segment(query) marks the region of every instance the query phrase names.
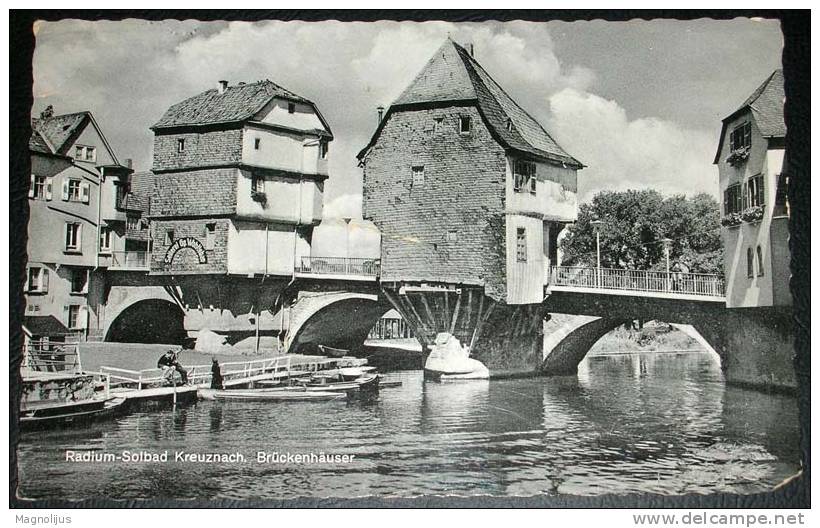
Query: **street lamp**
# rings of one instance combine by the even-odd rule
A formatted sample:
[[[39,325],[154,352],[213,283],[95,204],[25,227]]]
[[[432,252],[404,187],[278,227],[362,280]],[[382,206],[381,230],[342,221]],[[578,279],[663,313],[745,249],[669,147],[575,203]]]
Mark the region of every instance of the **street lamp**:
[[[670,289],[670,255],[671,245],[673,241],[669,238],[665,238],[660,241],[663,243],[665,257],[666,267],[666,290],[669,291]]]
[[[596,277],[597,286],[600,288],[601,284],[601,265],[600,242],[600,229],[604,222],[600,220],[593,220],[589,223],[591,224],[595,232],[596,238],[596,254],[597,258]]]

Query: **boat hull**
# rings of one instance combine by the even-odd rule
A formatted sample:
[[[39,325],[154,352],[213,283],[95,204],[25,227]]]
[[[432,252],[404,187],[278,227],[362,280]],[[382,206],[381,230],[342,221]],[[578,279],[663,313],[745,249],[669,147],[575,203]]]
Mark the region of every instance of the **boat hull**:
[[[89,424],[93,422],[116,416],[123,409],[126,399],[121,397],[116,397],[105,400],[78,402],[74,405],[64,405],[34,409],[22,409],[19,423],[21,431],[27,431],[63,428]]]
[[[272,402],[327,401],[340,399],[345,397],[344,393],[308,391],[294,391],[278,389],[231,390],[220,390],[204,389],[200,391],[200,398],[204,399],[222,401],[265,401]]]

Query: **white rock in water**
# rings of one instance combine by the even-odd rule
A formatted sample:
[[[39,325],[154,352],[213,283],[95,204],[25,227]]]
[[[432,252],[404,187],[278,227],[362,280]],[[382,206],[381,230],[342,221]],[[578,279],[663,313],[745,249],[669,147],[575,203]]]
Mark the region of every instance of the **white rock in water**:
[[[226,344],[227,337],[205,329],[198,332],[194,349],[198,352],[209,354],[218,353],[223,353],[231,347]]]

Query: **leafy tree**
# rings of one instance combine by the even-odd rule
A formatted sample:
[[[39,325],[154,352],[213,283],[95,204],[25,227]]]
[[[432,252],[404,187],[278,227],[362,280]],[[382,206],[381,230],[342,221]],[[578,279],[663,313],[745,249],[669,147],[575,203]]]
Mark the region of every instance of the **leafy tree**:
[[[577,222],[569,227],[561,245],[564,265],[596,266],[596,236],[592,221],[599,221],[601,262],[602,267],[620,269],[644,269],[665,270],[665,259],[662,239],[671,239],[670,261],[686,265],[691,272],[722,274],[722,248],[719,229],[719,205],[712,196],[704,193],[688,198],[682,194],[665,198],[655,190],[630,190],[623,192],[603,191],[594,196],[592,202],[580,205]]]

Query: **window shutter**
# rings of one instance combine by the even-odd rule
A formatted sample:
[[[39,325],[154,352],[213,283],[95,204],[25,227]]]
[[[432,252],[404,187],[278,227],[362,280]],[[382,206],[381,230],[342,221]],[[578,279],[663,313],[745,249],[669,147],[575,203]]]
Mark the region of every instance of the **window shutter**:
[[[87,182],[82,182],[81,185],[81,201],[86,204],[89,203],[90,197],[90,184]]]
[[[34,174],[31,174],[30,184],[30,188],[28,194],[29,199],[34,197],[35,187],[35,178]]]
[[[47,177],[46,184],[46,200],[52,200],[53,177]]]
[[[84,305],[79,308],[79,312],[78,316],[77,327],[81,329],[87,329],[88,327],[89,312],[88,307]]]
[[[70,328],[70,306],[68,305],[64,305],[63,308],[63,319],[64,323],[67,328]]]
[[[82,251],[82,229],[83,225],[81,224],[77,224],[77,229],[76,246],[78,251]]]
[[[67,222],[63,224],[65,225],[63,230],[64,234],[63,236],[65,249],[69,249],[69,223]]]
[[[25,278],[24,291],[26,292],[30,292],[29,287],[30,289],[29,282],[30,272],[30,268],[26,270]]]
[[[67,178],[63,178],[62,185],[62,200],[64,201],[68,201],[69,197],[69,183]]]
[[[41,290],[44,294],[48,292],[49,284],[49,272],[48,268],[43,267],[41,270],[41,275],[40,280],[41,286]]]

